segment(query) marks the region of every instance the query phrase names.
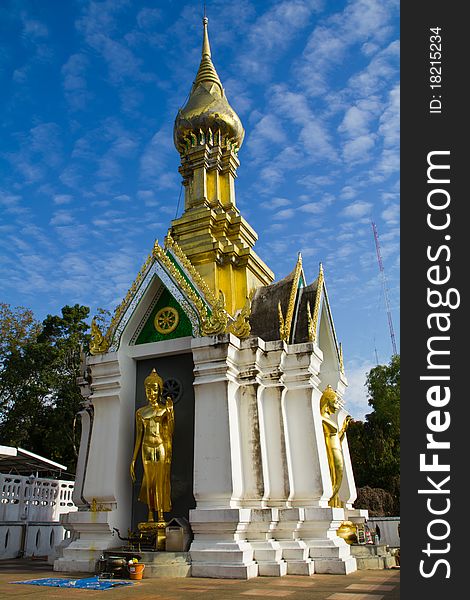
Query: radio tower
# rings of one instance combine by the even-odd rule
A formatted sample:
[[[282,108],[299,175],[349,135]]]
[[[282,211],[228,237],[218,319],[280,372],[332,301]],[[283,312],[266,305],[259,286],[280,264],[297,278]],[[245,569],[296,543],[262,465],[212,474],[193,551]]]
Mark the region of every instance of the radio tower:
[[[379,240],[376,226],[374,222],[371,222],[372,227],[373,231],[376,249],[377,256],[382,282],[383,291],[387,313],[388,322],[392,346],[394,356],[397,355],[397,349],[396,345],[392,319],[389,299],[388,292],[387,282],[384,269],[380,248]]]

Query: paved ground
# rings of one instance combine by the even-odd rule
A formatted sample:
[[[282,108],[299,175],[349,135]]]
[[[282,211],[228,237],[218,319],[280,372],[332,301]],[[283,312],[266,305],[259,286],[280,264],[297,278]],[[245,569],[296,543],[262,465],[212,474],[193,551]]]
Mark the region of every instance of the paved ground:
[[[310,577],[286,576],[282,578],[260,577],[246,581],[193,578],[177,579],[144,579],[129,586],[102,591],[76,590],[28,585],[14,585],[9,582],[47,577],[66,576],[51,571],[49,566],[39,561],[18,560],[14,561],[0,561],[0,598],[10,599],[51,600],[55,598],[64,598],[68,599],[81,598],[85,599],[100,598],[104,600],[124,600],[128,599],[143,600],[255,600],[265,598],[285,598],[289,600],[400,600],[400,573],[398,569],[384,570],[358,571],[347,576],[316,574]]]

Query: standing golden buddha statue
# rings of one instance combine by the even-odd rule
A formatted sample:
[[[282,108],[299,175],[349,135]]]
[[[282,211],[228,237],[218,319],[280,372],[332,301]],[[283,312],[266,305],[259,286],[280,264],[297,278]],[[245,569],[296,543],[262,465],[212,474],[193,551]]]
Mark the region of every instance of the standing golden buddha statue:
[[[167,397],[166,401],[162,402],[163,388],[163,381],[154,368],[144,382],[145,390],[148,404],[136,410],[136,440],[130,470],[132,481],[135,482],[135,464],[140,448],[143,467],[143,479],[138,500],[148,505],[148,521],[138,525],[140,531],[153,531],[158,530],[158,545],[160,550],[164,544],[166,524],[163,513],[171,510],[171,498],[170,477],[172,454],[172,440],[174,428],[174,411],[171,397]],[[157,521],[153,518],[156,512]]]
[[[341,444],[348,426],[352,419],[348,414],[340,430],[338,425],[330,416],[335,414],[339,407],[335,391],[328,385],[321,396],[320,403],[320,411],[322,418],[322,422],[326,445],[328,462],[333,489],[332,497],[329,502],[329,506],[334,507],[342,507],[343,505],[338,495],[343,477],[344,465],[344,459]]]

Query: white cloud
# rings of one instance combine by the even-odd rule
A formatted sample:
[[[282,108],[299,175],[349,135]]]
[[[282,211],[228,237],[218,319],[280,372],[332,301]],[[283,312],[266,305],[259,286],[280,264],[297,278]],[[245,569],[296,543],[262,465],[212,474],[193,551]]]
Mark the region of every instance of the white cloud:
[[[312,33],[304,50],[303,59],[298,68],[299,79],[310,95],[319,96],[325,93],[329,88],[328,78],[335,66],[345,60],[350,47],[359,44],[381,42],[389,35],[389,24],[395,11],[398,7],[397,2],[391,2],[375,0],[354,0],[347,4],[343,11],[334,14],[319,23]]]
[[[400,136],[399,128],[400,124],[399,114],[400,116],[400,89],[398,84],[390,91],[389,98],[389,102],[380,119],[380,125],[378,131],[383,138],[384,147],[388,148],[393,147],[398,148],[399,144]]]
[[[73,201],[73,197],[71,195],[65,194],[55,194],[53,198],[54,204],[59,205],[69,204]]]
[[[86,55],[78,53],[70,56],[67,62],[63,65],[62,69],[64,93],[71,108],[77,110],[86,108],[88,102],[92,99],[92,95],[88,90],[85,75],[89,63]]]
[[[370,214],[373,205],[369,202],[361,201],[357,201],[347,206],[342,212],[342,215],[349,218],[355,219],[363,217]]]
[[[345,143],[343,147],[343,158],[347,164],[355,164],[359,162],[364,162],[371,159],[371,155],[370,157],[371,152],[374,148],[375,142],[375,135],[372,134],[359,136]]]
[[[237,57],[240,68],[244,74],[251,79],[255,78],[260,81],[266,81],[270,76],[270,71],[275,57],[281,55],[289,46],[297,33],[308,25],[312,15],[321,7],[321,2],[317,0],[285,0],[277,3],[261,15],[252,25],[245,28],[248,37]]]
[[[274,197],[262,203],[261,202],[261,207],[265,209],[275,209],[291,205],[291,201],[289,199],[281,197]]]
[[[262,117],[251,130],[246,143],[252,157],[257,161],[264,159],[268,153],[272,153],[272,144],[281,144],[286,141],[286,136],[283,130],[282,124],[280,120],[271,113]]]
[[[385,221],[388,226],[394,225],[398,223],[399,221],[400,209],[398,204],[394,204],[387,207],[381,214],[382,219]]]
[[[295,216],[296,212],[293,208],[289,208],[277,212],[273,217],[273,219],[278,220],[282,220],[289,219]]]
[[[73,215],[69,211],[63,210],[59,210],[55,212],[50,221],[50,225],[57,226],[69,225],[75,222]]]
[[[372,411],[372,407],[369,406],[367,399],[366,377],[369,371],[376,366],[370,362],[362,362],[358,365],[356,360],[350,363],[346,362],[345,369],[346,375],[348,382],[348,386],[345,395],[345,409],[357,420],[364,420],[366,415]]]
[[[330,194],[327,194],[320,199],[312,200],[299,206],[299,211],[312,214],[319,214],[325,211],[327,207],[331,205],[334,201],[334,197]]]

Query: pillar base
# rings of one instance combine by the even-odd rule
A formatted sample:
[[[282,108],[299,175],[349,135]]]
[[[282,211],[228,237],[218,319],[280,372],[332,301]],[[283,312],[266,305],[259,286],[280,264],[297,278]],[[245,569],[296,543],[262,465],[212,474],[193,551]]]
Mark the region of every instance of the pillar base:
[[[258,566],[253,559],[254,552],[250,543],[246,541],[246,530],[250,517],[250,509],[195,509],[190,511],[190,523],[195,537],[190,548],[191,564],[191,574],[195,577],[230,578],[249,579],[258,575]]]
[[[343,509],[337,508],[325,507],[323,508],[304,508],[304,521],[300,524],[299,532],[308,548],[310,558],[314,560],[316,573],[348,574],[357,570],[356,559],[351,556],[350,546],[341,538],[335,534],[345,517]]]
[[[73,541],[62,549],[62,555],[54,563],[54,571],[71,572],[82,572],[95,573],[97,562],[104,550],[119,546],[121,543],[118,537],[114,535],[109,520],[112,511],[95,512],[87,511],[70,512],[62,516],[61,523],[71,533]]]

